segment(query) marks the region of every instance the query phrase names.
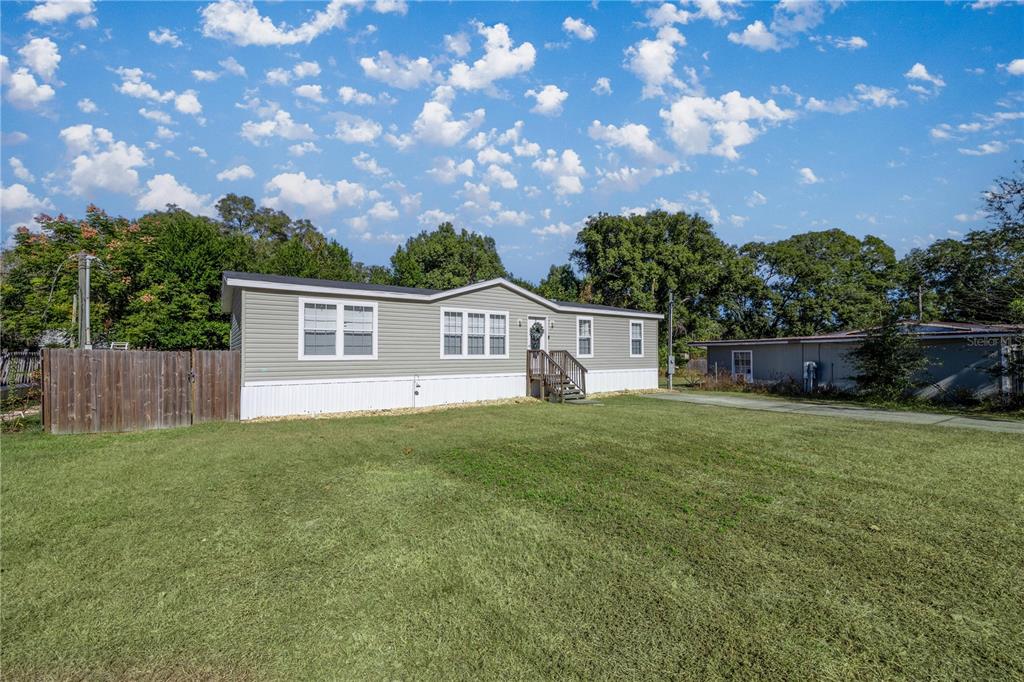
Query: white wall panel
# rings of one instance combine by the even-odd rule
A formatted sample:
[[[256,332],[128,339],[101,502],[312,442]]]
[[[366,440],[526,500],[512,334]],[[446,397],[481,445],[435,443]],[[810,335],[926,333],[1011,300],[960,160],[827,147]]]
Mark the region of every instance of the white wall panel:
[[[587,372],[587,390],[588,394],[628,390],[656,389],[658,385],[658,371],[655,367],[648,369],[594,370]]]

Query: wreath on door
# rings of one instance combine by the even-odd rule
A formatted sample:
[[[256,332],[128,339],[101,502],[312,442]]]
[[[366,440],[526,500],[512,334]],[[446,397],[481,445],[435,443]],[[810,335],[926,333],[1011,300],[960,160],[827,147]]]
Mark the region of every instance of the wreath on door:
[[[540,341],[544,334],[544,325],[538,321],[531,326],[530,330],[531,350],[541,350]]]

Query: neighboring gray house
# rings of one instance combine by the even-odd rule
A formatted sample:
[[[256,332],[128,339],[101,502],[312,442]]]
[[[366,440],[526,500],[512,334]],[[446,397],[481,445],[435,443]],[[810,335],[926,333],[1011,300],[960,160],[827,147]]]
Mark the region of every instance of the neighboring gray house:
[[[222,308],[231,314],[231,348],[241,350],[241,418],[401,408],[498,399],[543,393],[578,397],[588,393],[658,387],[658,314],[597,305],[551,301],[500,278],[445,291],[225,271],[222,284]]]
[[[945,394],[970,393],[980,398],[1024,391],[1018,381],[1016,386],[1003,368],[1009,368],[1011,354],[1020,353],[1019,340],[1024,331],[1024,325],[988,325],[947,322],[919,323],[911,321],[905,323],[906,332],[918,337],[929,363],[919,378],[926,383],[918,392],[919,397],[938,398]],[[812,336],[737,340],[717,340],[694,344],[707,347],[708,373],[728,374],[752,383],[772,383],[787,379],[801,383],[806,391],[818,386],[834,386],[843,390],[854,388],[854,369],[848,355],[866,335],[864,329],[848,332]]]

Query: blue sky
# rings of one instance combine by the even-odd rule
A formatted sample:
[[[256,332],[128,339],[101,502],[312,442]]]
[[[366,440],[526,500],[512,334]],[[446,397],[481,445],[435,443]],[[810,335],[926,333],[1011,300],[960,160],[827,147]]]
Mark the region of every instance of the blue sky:
[[[245,2],[49,2],[2,2],[2,218],[5,237],[39,211],[80,215],[89,201],[128,217],[171,202],[204,214],[226,192],[243,193],[315,223],[367,263],[386,263],[397,242],[444,219],[494,237],[510,271],[535,280],[569,254],[578,228],[589,214],[651,208],[696,211],[712,220],[720,237],[737,244],[833,227],[886,238],[899,252],[981,226],[979,194],[995,177],[1009,173],[1024,143],[1024,6],[1001,2],[937,3],[564,3]]]

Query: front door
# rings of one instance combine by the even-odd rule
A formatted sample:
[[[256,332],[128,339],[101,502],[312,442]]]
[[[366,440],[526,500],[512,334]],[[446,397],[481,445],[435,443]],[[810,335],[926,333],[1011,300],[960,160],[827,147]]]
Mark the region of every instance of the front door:
[[[547,341],[547,319],[543,317],[528,317],[528,348],[531,350],[547,350],[548,346]]]
[[[733,377],[734,379],[743,381],[749,383],[753,383],[752,358],[752,351],[732,351]]]

